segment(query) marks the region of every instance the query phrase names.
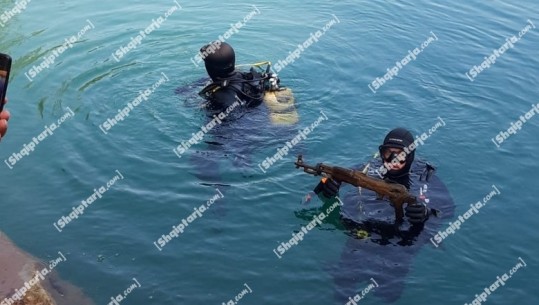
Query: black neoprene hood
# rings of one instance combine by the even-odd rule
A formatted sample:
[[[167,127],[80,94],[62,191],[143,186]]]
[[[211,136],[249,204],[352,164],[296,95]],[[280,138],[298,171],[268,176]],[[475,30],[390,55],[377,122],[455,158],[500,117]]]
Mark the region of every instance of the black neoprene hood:
[[[411,144],[414,143],[414,138],[412,134],[405,128],[400,127],[392,130],[387,134],[382,145],[379,147],[380,155],[383,159],[383,150],[386,148],[398,148],[402,149],[410,147]],[[415,157],[415,149],[407,152],[405,161],[406,161],[405,167],[399,170],[391,170],[385,175],[391,178],[392,177],[399,177],[405,174],[408,174]]]
[[[214,80],[218,78],[225,78],[234,72],[235,68],[235,53],[233,48],[229,44],[225,42],[218,44],[214,43],[205,46],[200,49],[201,53],[207,52],[207,56],[204,59],[206,70],[209,76]]]

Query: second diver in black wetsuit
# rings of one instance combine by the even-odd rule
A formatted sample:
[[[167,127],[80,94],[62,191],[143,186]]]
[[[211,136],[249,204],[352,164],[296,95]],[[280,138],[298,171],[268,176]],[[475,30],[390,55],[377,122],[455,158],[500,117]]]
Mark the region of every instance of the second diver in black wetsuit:
[[[374,278],[379,285],[373,293],[386,302],[393,302],[399,298],[404,290],[405,281],[415,256],[423,246],[429,244],[429,240],[444,223],[453,216],[455,205],[445,185],[434,173],[434,168],[424,161],[415,159],[414,138],[410,132],[403,128],[397,128],[388,133],[379,149],[381,159],[371,160],[365,174],[382,178],[386,181],[403,185],[417,198],[419,204],[405,207],[406,221],[395,221],[395,210],[386,200],[380,200],[375,192],[364,189],[347,189],[340,198],[344,204],[327,218],[325,222],[347,232],[348,237],[338,262],[328,264],[326,270],[332,275],[335,285],[335,298],[344,304],[349,301],[348,297],[352,296]],[[322,180],[314,190],[324,202],[323,208],[313,212],[325,211],[336,200],[341,184],[333,179],[328,178]],[[309,215],[314,211],[307,210],[296,214],[301,218],[310,219]]]
[[[199,93],[209,101],[209,108],[213,110],[220,110],[225,109],[231,106],[236,102],[240,102],[248,107],[255,107],[261,104],[264,99],[264,94],[266,90],[277,90],[279,81],[276,74],[270,73],[269,66],[265,73],[258,72],[252,66],[249,72],[241,72],[236,70],[234,49],[228,43],[222,43],[220,47],[210,54],[205,50],[211,47],[211,43],[201,48],[200,52],[209,55],[204,58],[205,68],[212,81],[213,82],[206,87]]]
[[[241,175],[240,180],[251,180],[257,169],[254,162],[255,155],[264,147],[261,143],[269,144],[295,133],[298,118],[291,89],[279,86],[280,82],[276,74],[271,71],[271,65],[269,61],[248,65],[236,65],[236,57],[234,49],[228,43],[221,43],[217,49],[215,43],[202,47],[200,51],[203,56],[205,67],[211,83],[206,85],[198,94],[204,98],[208,121],[214,120],[216,114],[220,121],[211,128],[205,128],[209,131],[199,145],[188,153],[193,175],[197,177],[202,185],[218,187],[226,197],[212,209],[225,216],[228,187],[232,185],[231,178],[236,174]],[[178,88],[176,92],[183,95],[191,94],[189,88],[200,88],[207,79],[205,78],[194,85]],[[245,72],[235,69],[243,66],[251,66],[250,70]],[[265,64],[267,69],[261,69]],[[264,103],[263,107],[257,107]]]
[[[427,182],[434,172],[435,168],[429,164],[424,162],[414,162],[415,154],[414,137],[409,131],[403,128],[396,128],[387,134],[382,145],[378,148],[382,160],[382,164],[376,160],[373,163],[369,173],[376,174],[384,180],[388,182],[401,184],[411,191],[413,180],[411,176],[412,172],[421,174],[423,181]],[[423,224],[429,217],[432,213],[436,213],[437,209],[431,209],[427,207],[427,202],[424,201],[422,196],[418,196],[419,201],[417,205],[407,205],[405,209],[405,213],[410,224],[417,225]],[[317,195],[321,193],[327,198],[331,198],[336,196],[342,182],[329,178],[321,180],[314,190]]]

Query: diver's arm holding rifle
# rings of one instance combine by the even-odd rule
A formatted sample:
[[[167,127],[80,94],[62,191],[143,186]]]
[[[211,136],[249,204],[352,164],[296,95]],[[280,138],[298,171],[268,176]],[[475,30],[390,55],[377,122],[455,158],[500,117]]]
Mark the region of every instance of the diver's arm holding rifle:
[[[377,193],[381,199],[385,197],[393,204],[395,211],[395,217],[397,221],[401,221],[404,215],[403,210],[404,203],[408,203],[409,205],[413,205],[417,203],[416,197],[411,195],[404,186],[396,183],[389,183],[383,180],[371,177],[360,171],[340,167],[332,166],[321,163],[312,166],[305,164],[301,155],[300,155],[295,163],[296,168],[303,168],[304,172],[317,176],[324,174],[335,180],[353,185],[357,187],[362,187],[373,191]]]

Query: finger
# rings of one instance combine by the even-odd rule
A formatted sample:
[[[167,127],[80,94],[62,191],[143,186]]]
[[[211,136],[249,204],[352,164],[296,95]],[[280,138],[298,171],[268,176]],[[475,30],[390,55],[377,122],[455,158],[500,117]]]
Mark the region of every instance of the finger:
[[[4,109],[1,113],[0,111],[0,120],[4,120],[8,121],[10,117],[10,115],[9,111],[5,110]]]
[[[333,192],[337,192],[339,188],[337,185],[326,183],[327,189]]]
[[[341,181],[333,179],[331,179],[332,183],[335,185],[340,186],[341,185]]]
[[[331,198],[337,195],[335,194],[337,193],[326,191],[324,191],[323,193],[326,198]]]
[[[413,211],[421,211],[425,210],[425,206],[420,204],[415,204],[417,205],[409,205],[405,208],[408,210]]]
[[[410,217],[421,218],[425,216],[426,212],[425,210],[417,211],[419,210],[414,210],[406,209],[405,214],[406,216]]]
[[[0,138],[4,136],[6,134],[7,130],[8,124],[6,120],[0,120]]]
[[[405,210],[407,215],[424,215],[425,213],[425,211],[423,210],[413,210],[407,209]]]
[[[330,183],[333,187],[339,188],[341,183],[332,179]]]
[[[425,214],[415,214],[405,213],[407,214],[405,215],[411,219],[416,219],[420,220],[424,218],[425,216]]]
[[[413,224],[417,224],[422,223],[422,220],[413,218],[411,218],[410,217],[409,222]]]
[[[424,214],[426,210],[425,208],[413,208],[407,207],[405,210],[410,213],[422,213]]]

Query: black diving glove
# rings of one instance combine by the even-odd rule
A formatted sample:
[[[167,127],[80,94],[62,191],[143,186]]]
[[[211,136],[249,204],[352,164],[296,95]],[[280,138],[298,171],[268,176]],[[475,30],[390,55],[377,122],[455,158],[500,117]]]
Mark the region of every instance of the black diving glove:
[[[322,178],[319,184],[315,187],[313,191],[318,195],[321,191],[326,198],[331,198],[337,196],[338,194],[341,183],[340,181],[337,181],[329,177],[325,177],[323,178]]]
[[[420,224],[426,221],[429,217],[429,210],[426,205],[425,203],[419,203],[412,205],[408,204],[405,209],[405,214],[408,218],[409,222],[412,224]]]

